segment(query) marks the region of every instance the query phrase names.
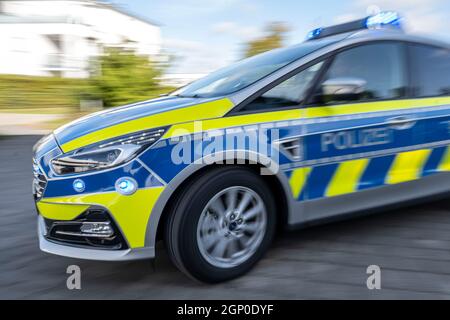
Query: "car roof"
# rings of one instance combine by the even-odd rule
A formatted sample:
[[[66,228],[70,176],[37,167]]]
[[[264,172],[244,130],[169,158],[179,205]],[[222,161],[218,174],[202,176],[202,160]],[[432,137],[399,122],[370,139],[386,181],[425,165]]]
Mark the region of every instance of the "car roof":
[[[407,33],[401,30],[395,29],[388,29],[371,29],[361,30],[348,34],[346,38],[342,39],[341,41],[348,39],[359,40],[362,42],[368,41],[387,40],[393,40],[409,42],[425,44],[426,45],[440,46],[441,47],[450,48],[449,44],[443,41],[429,37],[413,34]]]
[[[313,42],[318,43],[325,42],[329,45],[334,43],[343,42],[347,40],[352,40],[352,42],[362,42],[382,40],[392,40],[410,42],[443,47],[450,48],[450,44],[441,40],[432,38],[428,36],[407,33],[400,29],[382,28],[384,29],[366,29],[344,33],[322,38],[315,40],[309,40],[302,43]]]

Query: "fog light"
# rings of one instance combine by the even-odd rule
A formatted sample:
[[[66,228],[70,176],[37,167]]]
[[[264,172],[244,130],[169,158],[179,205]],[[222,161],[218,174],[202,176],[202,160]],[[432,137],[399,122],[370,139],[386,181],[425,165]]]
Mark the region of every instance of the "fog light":
[[[84,181],[83,181],[80,179],[76,179],[73,183],[73,187],[75,191],[79,192],[83,192],[85,189],[85,185]]]
[[[110,237],[114,235],[114,231],[109,222],[83,222],[82,226],[80,228],[80,232],[81,230],[83,236],[107,237]]]
[[[126,177],[127,178],[122,178],[118,179],[115,185],[116,191],[124,195],[130,195],[136,192],[138,185],[136,181],[132,178]]]

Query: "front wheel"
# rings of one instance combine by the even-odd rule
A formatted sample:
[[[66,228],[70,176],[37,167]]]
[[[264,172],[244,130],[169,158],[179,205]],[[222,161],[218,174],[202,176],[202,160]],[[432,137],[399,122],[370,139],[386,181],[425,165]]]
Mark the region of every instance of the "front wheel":
[[[272,240],[275,231],[276,217],[275,206],[270,190],[262,178],[254,172],[244,168],[221,167],[205,173],[187,185],[177,200],[166,226],[165,238],[169,253],[173,262],[184,272],[201,281],[213,283],[229,280],[237,277],[249,271],[266,251]]]

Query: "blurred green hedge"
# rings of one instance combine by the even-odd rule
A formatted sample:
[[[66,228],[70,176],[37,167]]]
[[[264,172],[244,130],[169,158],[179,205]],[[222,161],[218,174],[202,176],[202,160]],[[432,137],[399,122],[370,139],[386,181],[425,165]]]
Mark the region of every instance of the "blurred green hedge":
[[[162,93],[159,80],[165,69],[165,65],[158,62],[153,61],[146,56],[142,56],[132,49],[120,48],[104,48],[102,56],[96,61],[91,62],[92,76],[89,82],[89,87],[82,97],[87,100],[102,100],[105,107],[111,107],[144,100]]]
[[[85,80],[73,79],[68,79],[52,77],[17,76],[11,75],[0,75],[0,109],[15,109],[68,108],[79,108],[79,93],[85,89],[87,84]]]
[[[80,103],[80,99],[100,99],[105,97],[89,97],[89,93],[93,91],[92,81],[85,79],[72,79],[53,77],[20,76],[10,75],[0,75],[0,110],[15,111],[28,110],[33,109],[37,111],[44,109],[48,112],[52,112],[52,108],[57,113],[68,113],[79,110]],[[125,103],[153,98],[165,93],[172,91],[174,88],[155,86],[147,91],[146,94],[136,95],[130,94],[132,86],[128,87],[129,92],[124,91],[120,92],[117,88],[107,88],[110,90],[116,90],[115,95],[116,105]],[[105,102],[106,106],[112,105]]]

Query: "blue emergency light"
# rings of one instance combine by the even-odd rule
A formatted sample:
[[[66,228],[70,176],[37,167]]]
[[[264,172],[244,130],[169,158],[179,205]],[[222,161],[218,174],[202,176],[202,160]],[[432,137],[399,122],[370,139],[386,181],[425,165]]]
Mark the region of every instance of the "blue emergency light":
[[[319,28],[315,29],[308,33],[307,40],[314,40],[340,34],[352,32],[360,30],[369,29],[392,28],[401,29],[401,18],[397,12],[389,11],[381,12],[375,15],[362,19],[342,24],[324,28]]]

